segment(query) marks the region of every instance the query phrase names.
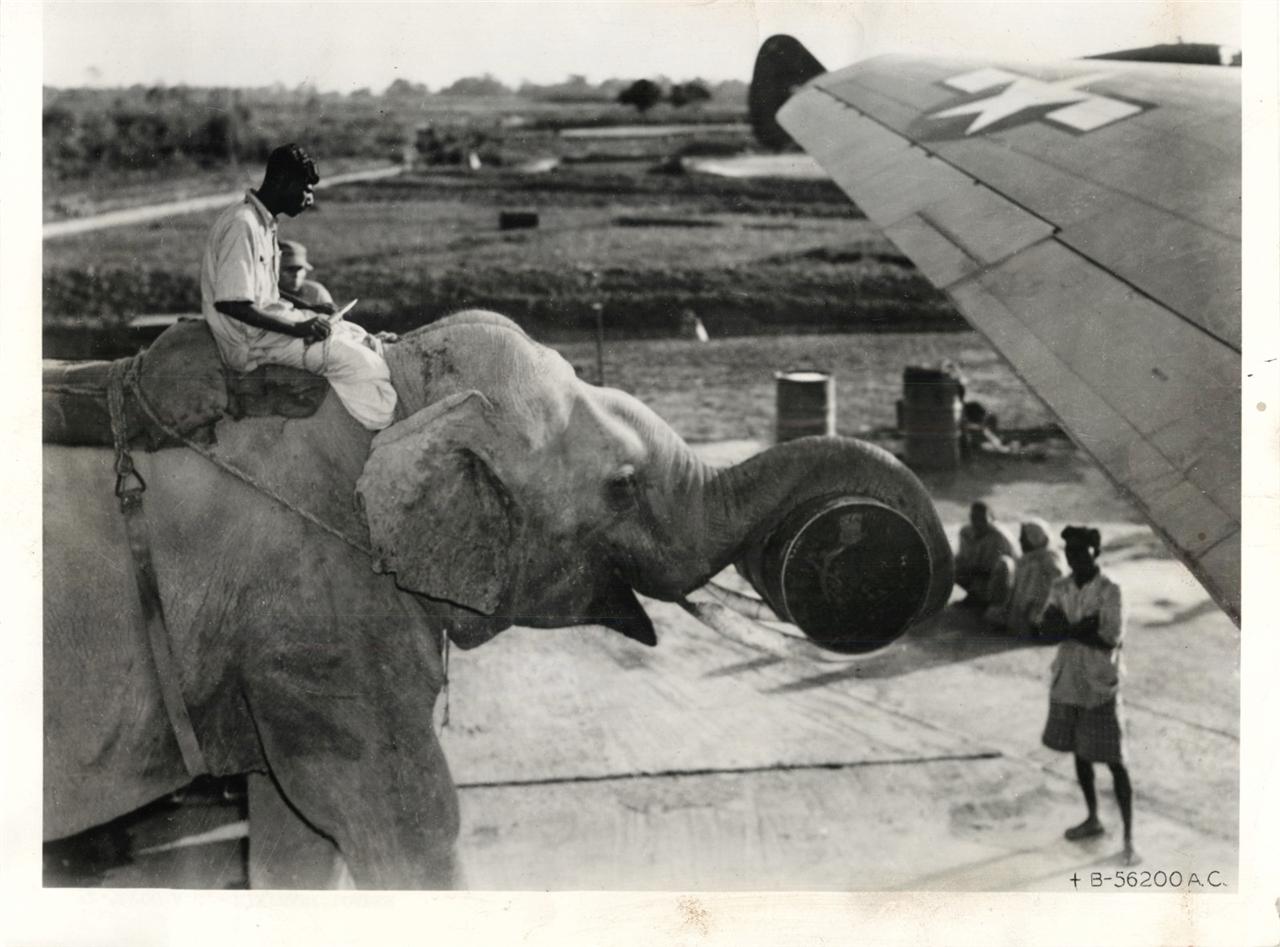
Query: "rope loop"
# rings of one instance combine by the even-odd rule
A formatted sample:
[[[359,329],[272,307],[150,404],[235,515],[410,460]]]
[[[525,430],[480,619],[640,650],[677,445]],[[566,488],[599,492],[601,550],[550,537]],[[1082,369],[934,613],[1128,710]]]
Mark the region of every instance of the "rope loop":
[[[116,475],[115,496],[121,500],[122,506],[127,502],[137,504],[146,488],[145,480],[136,469],[128,447],[127,420],[125,410],[125,385],[136,384],[138,356],[113,362],[108,374],[107,397],[113,445],[115,453],[114,471]]]
[[[146,490],[146,482],[139,472],[133,468],[130,456],[126,452],[117,463],[116,470],[115,496],[123,501],[128,497],[139,496]],[[132,477],[133,485],[129,484]]]

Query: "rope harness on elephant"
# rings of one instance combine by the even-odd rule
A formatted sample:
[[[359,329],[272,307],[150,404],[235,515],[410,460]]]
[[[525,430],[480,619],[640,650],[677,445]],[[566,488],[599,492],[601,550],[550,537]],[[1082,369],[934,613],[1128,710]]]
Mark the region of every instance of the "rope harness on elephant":
[[[134,466],[125,441],[124,400],[126,391],[159,430],[201,456],[222,471],[236,478],[292,513],[333,536],[351,548],[372,559],[378,558],[376,552],[366,544],[297,505],[249,473],[235,466],[169,424],[146,396],[140,382],[141,353],[130,358],[118,360],[111,365],[108,388],[108,404],[116,456],[116,492],[130,530],[130,545],[133,550],[140,594],[143,598],[144,612],[148,611],[148,592],[144,590],[140,555],[145,557],[150,590],[163,636],[159,643],[151,634],[153,655],[158,644],[164,651],[157,664],[166,659],[171,675],[169,684],[176,686],[177,679],[160,608],[160,601],[150,557],[140,498],[147,486]],[[170,707],[170,694],[165,691],[165,705],[183,750],[184,761],[192,775],[208,772],[191,727],[185,704],[178,690],[176,707]],[[444,681],[441,729],[449,724],[449,694],[448,679],[449,637],[445,632],[442,636],[441,656]],[[142,546],[135,545],[132,521],[137,523]],[[137,481],[134,487],[123,486],[130,477]],[[195,756],[189,758],[185,738],[190,744]],[[186,728],[186,738],[178,731],[183,724]],[[192,769],[193,761],[202,767],[198,772]],[[161,673],[162,692],[167,681]],[[131,509],[125,509],[127,492]]]
[[[150,548],[150,539],[143,504],[146,483],[134,466],[127,444],[124,399],[128,376],[137,374],[136,359],[113,363],[110,370],[107,396],[115,458],[115,494],[119,501],[129,543],[149,649],[159,681],[162,701],[187,771],[192,778],[210,772],[190,719],[170,641]]]

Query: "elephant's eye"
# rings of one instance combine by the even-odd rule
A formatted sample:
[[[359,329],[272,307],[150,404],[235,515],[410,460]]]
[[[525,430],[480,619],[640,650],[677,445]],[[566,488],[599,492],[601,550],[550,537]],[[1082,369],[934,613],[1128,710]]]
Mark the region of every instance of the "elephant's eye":
[[[613,476],[607,480],[605,486],[605,502],[609,509],[616,511],[624,511],[633,507],[636,501],[637,482],[634,473],[629,471]]]

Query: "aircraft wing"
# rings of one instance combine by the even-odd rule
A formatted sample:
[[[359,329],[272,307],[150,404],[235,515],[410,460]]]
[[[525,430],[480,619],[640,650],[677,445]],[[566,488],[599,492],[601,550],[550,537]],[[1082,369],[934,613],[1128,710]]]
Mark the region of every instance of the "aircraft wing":
[[[776,113],[778,122],[995,347],[1196,575],[1217,603],[1238,623],[1240,595],[1241,138],[1239,69],[1087,60],[1039,67],[892,56],[873,59],[811,80]]]

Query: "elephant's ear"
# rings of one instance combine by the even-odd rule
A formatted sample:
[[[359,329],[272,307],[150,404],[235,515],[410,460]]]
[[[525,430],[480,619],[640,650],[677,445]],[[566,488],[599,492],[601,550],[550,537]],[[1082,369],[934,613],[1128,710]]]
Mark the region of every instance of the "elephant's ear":
[[[373,439],[371,452],[357,485],[380,571],[393,572],[400,587],[493,615],[506,601],[512,581],[511,564],[519,531],[519,513],[509,491],[494,472],[487,458],[488,448],[498,434],[491,403],[477,391],[467,391],[445,399],[386,429]]]

